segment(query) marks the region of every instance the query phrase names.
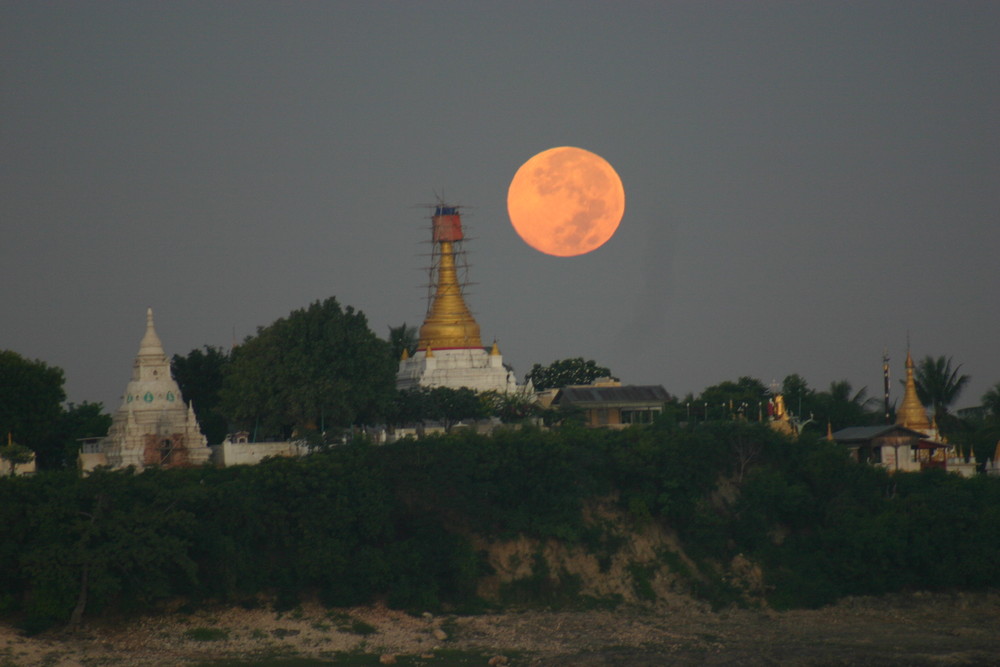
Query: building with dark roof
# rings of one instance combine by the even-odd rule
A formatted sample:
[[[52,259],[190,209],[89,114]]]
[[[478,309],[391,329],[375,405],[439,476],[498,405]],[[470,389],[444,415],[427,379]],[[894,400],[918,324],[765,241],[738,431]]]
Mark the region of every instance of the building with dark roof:
[[[882,466],[891,471],[917,471],[929,468],[939,468],[967,476],[975,475],[975,462],[962,459],[954,447],[941,438],[936,425],[928,416],[917,394],[912,357],[908,349],[906,360],[906,375],[904,396],[894,424],[851,427],[845,428],[830,435],[830,439],[847,446],[855,460]]]
[[[624,428],[632,424],[651,423],[663,410],[663,405],[672,399],[670,395],[661,385],[625,385],[604,379],[589,385],[572,385],[559,389],[552,400],[552,405],[560,409],[577,409],[583,412],[585,425],[594,428]]]
[[[916,471],[921,469],[921,462],[917,453],[921,443],[926,437],[924,433],[896,424],[884,424],[873,426],[847,427],[832,434],[832,440],[846,446],[855,460],[881,465],[893,471]]]

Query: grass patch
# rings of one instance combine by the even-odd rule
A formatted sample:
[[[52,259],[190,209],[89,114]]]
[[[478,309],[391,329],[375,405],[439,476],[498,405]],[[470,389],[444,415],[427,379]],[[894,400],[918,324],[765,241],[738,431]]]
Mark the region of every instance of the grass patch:
[[[279,639],[296,636],[300,634],[299,630],[288,629],[284,628],[277,628],[271,631],[271,635]]]
[[[256,667],[329,667],[333,665],[340,667],[364,667],[380,665],[380,655],[358,651],[333,653],[322,659],[288,657],[256,660],[252,663]],[[497,653],[454,649],[442,649],[433,652],[432,657],[425,658],[418,655],[396,655],[396,666],[401,667],[430,667],[473,666],[482,667]],[[503,652],[509,661],[507,667],[514,667],[529,664],[525,654],[518,652]],[[247,663],[243,661],[232,660],[199,663],[196,667],[244,667]]]
[[[201,642],[218,641],[224,641],[229,639],[229,631],[224,629],[218,628],[197,627],[185,631],[184,636],[188,640]]]
[[[593,525],[584,530],[580,540],[588,552],[597,559],[600,573],[606,574],[610,571],[614,557],[627,542],[626,538],[614,532],[614,524],[609,521],[603,521],[598,525]]]
[[[331,611],[327,613],[327,617],[335,626],[338,631],[363,636],[367,636],[378,633],[378,629],[374,626],[362,620],[353,617],[347,613],[336,611]]]
[[[359,619],[352,619],[350,626],[350,631],[351,633],[363,636],[367,636],[378,633],[378,631],[376,627],[366,622]]]
[[[724,578],[712,564],[705,562],[699,564],[701,579],[692,581],[691,588],[692,594],[710,603],[711,607],[715,611],[734,605],[740,608],[747,608],[748,604],[743,595],[742,591]]]
[[[689,579],[693,578],[691,569],[678,553],[668,549],[662,549],[657,554],[661,561],[669,567],[671,571],[684,578]]]
[[[632,580],[633,591],[640,600],[651,602],[655,601],[657,597],[652,585],[652,577],[656,569],[656,565],[644,565],[634,562],[629,565],[628,569]]]

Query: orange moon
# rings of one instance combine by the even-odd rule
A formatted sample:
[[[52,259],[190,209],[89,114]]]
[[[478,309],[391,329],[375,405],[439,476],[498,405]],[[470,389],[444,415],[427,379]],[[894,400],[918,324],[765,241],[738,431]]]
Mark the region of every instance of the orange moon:
[[[507,201],[508,213],[514,229],[527,244],[543,253],[563,257],[575,256],[591,252],[606,243],[616,231],[624,214],[625,198],[622,182],[613,167],[600,156],[580,148],[564,146],[549,149],[532,157],[517,170],[509,187]]]

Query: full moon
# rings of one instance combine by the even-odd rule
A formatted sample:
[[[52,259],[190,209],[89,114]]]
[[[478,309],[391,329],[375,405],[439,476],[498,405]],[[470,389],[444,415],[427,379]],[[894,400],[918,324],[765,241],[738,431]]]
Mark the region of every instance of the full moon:
[[[507,201],[508,213],[514,229],[528,245],[546,254],[567,257],[589,253],[606,243],[616,231],[624,214],[625,198],[621,180],[611,165],[600,156],[580,148],[564,146],[549,149],[532,157],[517,170],[510,184]]]

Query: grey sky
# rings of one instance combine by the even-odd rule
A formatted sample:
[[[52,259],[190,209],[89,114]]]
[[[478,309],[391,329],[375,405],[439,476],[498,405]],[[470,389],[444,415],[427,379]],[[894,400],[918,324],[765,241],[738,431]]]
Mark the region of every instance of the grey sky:
[[[468,299],[487,341],[495,339],[521,379],[534,363],[581,355],[608,366],[627,383],[659,383],[678,395],[747,374],[769,382],[797,372],[819,389],[840,378],[880,395],[882,349],[888,346],[896,379],[901,376],[908,331],[915,356],[950,354],[974,380],[959,402],[971,406],[999,378],[1000,2],[556,2],[494,3],[0,2],[0,8],[0,346],[66,369],[68,397],[117,407],[151,305],[168,355],[231,342],[312,301],[332,296],[365,312],[374,331],[422,320],[428,230],[421,205],[440,195],[465,207],[473,285]],[[534,251],[519,239],[506,218],[506,187],[523,160],[559,144],[579,146],[600,154],[618,170],[626,190],[626,214],[615,238],[593,254],[557,259]]]

